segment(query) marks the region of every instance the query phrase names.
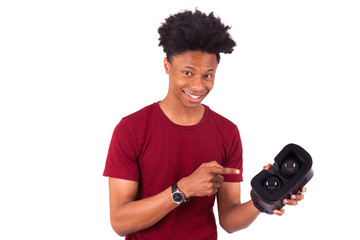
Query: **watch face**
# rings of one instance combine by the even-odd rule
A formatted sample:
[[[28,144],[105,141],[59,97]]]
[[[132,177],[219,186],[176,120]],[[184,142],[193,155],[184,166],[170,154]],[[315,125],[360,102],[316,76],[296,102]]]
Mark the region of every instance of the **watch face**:
[[[183,201],[183,197],[181,193],[177,192],[176,191],[173,195],[173,200],[178,203],[182,202]]]

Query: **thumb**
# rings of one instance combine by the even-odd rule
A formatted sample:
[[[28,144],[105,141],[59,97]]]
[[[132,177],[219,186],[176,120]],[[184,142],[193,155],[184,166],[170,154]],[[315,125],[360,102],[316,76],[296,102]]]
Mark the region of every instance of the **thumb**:
[[[270,162],[269,164],[268,164],[262,168],[265,170],[268,170],[271,166]]]

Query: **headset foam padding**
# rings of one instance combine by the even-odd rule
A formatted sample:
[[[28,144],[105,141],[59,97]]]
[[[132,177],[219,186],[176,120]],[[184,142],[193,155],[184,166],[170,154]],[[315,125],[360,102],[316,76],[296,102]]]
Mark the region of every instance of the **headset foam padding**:
[[[264,170],[257,174],[251,181],[252,190],[251,191],[251,196],[255,206],[259,211],[272,214],[275,209],[281,209],[284,205],[282,200],[289,198],[293,194],[299,193],[301,189],[312,178],[314,173],[312,169],[312,159],[309,153],[299,146],[295,144],[288,144],[283,148],[275,158],[275,162],[268,170]]]

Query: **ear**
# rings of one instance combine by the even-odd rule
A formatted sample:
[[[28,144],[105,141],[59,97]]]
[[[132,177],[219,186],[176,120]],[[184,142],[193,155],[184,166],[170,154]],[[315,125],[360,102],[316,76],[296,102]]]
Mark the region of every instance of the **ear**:
[[[168,61],[166,57],[164,59],[164,68],[166,73],[169,74],[170,65],[171,65],[169,61]]]

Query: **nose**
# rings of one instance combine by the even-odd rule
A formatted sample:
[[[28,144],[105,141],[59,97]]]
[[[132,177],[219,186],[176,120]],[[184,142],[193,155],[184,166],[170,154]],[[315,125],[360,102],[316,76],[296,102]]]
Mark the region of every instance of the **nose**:
[[[192,90],[198,92],[198,93],[202,93],[204,91],[205,87],[204,82],[201,76],[197,76],[193,78],[192,79],[191,86]]]

